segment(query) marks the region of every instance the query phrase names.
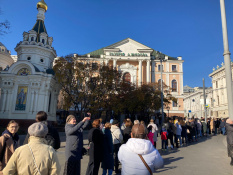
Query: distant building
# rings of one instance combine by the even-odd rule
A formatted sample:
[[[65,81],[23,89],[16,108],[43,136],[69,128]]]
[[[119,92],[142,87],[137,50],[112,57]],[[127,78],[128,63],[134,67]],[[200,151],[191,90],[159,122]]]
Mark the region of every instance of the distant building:
[[[0,42],[0,71],[1,71],[7,68],[8,67],[10,67],[14,62],[14,60],[11,56],[11,52]]]
[[[143,84],[157,82],[161,82],[161,69],[162,71],[162,76],[163,82],[170,88],[168,88],[171,93],[171,95],[177,98],[177,103],[173,102],[169,105],[169,109],[165,107],[164,112],[169,112],[169,116],[184,116],[183,99],[183,62],[182,57],[172,57],[166,55],[161,67],[160,60],[156,56],[160,53],[151,48],[140,43],[130,38],[128,38],[123,40],[106,47],[100,49],[86,54],[80,57],[75,54],[74,55],[78,61],[82,60],[90,60],[94,66],[94,64],[100,64],[104,63],[114,67],[118,70],[122,72],[124,80],[129,81],[135,85],[140,86]]]
[[[188,89],[186,87],[189,89],[191,89],[190,93],[184,93],[184,107],[185,117],[199,117],[197,118],[205,117],[204,108],[204,102],[203,87],[195,87],[193,88],[186,86],[184,89]],[[206,98],[207,113],[207,117],[211,117],[213,114],[213,107],[212,88],[206,88],[205,92]]]
[[[228,110],[228,103],[226,86],[225,67],[224,63],[222,63],[221,66],[217,66],[217,68],[213,68],[213,72],[210,74],[208,75],[212,78],[213,96],[213,103],[214,107],[213,112],[213,117],[222,117],[224,118],[229,117]]]

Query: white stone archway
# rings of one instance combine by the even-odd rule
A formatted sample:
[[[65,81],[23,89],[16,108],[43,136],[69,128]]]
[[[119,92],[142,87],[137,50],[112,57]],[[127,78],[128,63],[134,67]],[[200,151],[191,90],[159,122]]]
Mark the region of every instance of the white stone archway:
[[[131,76],[131,83],[136,84],[137,82],[137,78],[136,80],[137,76],[137,67],[132,65],[128,63],[124,64],[120,66],[119,67],[119,71],[121,71],[123,75],[128,72]]]

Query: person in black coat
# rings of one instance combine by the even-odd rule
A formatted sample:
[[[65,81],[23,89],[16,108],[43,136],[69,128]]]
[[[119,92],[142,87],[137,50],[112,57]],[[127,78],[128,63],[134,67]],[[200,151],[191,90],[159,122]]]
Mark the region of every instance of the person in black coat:
[[[46,142],[47,140],[47,144],[51,146],[56,150],[60,148],[60,139],[58,131],[54,128],[53,127],[53,126],[48,124],[47,119],[47,113],[43,111],[39,111],[36,116],[36,122],[40,122],[44,124],[48,127],[48,133],[45,137]],[[23,144],[28,144],[28,140],[30,136],[27,132],[27,134]]]
[[[233,121],[231,119],[227,119],[225,127],[226,127],[227,141],[228,157],[232,157],[231,158],[230,166],[231,164],[233,167]]]
[[[106,175],[107,173],[107,169],[108,171],[108,175],[111,175],[113,171],[114,167],[113,150],[113,146],[112,137],[111,130],[110,132],[111,125],[110,123],[106,123],[104,128],[102,129],[104,136],[103,155],[103,159],[102,163],[103,173],[102,175]]]
[[[127,142],[129,138],[131,138],[132,123],[130,120],[126,120],[125,125],[126,127],[123,131],[123,140],[125,144]]]
[[[64,175],[80,175],[81,167],[82,152],[83,146],[83,129],[87,127],[89,123],[90,117],[86,117],[81,121],[77,124],[76,123],[76,119],[74,115],[69,115],[66,119],[65,131],[66,135],[66,139],[65,156],[66,160],[64,170]]]
[[[100,121],[99,119],[95,119],[92,124],[93,128],[89,131],[88,138],[90,144],[89,155],[89,161],[86,173],[86,175],[98,175],[99,168],[103,158],[103,134],[101,130],[99,129],[100,125]]]

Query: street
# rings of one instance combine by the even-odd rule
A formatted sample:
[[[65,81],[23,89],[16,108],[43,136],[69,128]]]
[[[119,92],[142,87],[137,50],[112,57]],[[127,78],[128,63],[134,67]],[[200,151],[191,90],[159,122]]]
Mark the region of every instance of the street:
[[[230,164],[230,158],[227,157],[226,136],[219,135],[206,138],[202,138],[197,142],[191,143],[190,145],[182,147],[177,149],[165,151],[161,152],[161,141],[159,136],[157,145],[158,149],[162,156],[164,160],[164,168],[158,170],[153,174],[169,175],[167,174],[176,175],[233,175],[233,168]],[[65,148],[65,138],[64,133],[60,133],[62,141],[61,147],[58,151],[58,155],[59,159],[62,169],[61,174],[63,174],[64,165],[65,161],[65,152],[64,154]],[[84,157],[81,163],[81,174],[85,175],[86,170],[88,162],[88,156],[84,156]],[[85,146],[87,146],[87,140],[85,139],[84,142]],[[100,167],[99,174],[100,175],[102,174],[102,170]],[[85,138],[87,133],[84,133],[84,138]]]

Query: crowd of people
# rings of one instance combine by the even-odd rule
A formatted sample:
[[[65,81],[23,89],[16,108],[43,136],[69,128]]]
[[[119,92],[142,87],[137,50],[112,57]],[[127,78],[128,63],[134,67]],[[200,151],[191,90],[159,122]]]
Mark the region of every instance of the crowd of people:
[[[181,147],[187,145],[192,142],[197,142],[199,138],[222,133],[224,136],[227,132],[228,154],[231,159],[231,165],[233,165],[233,120],[209,118],[206,123],[204,118],[184,118],[180,117],[166,118],[163,124],[159,124],[158,120],[151,119],[147,126],[144,121],[135,120],[132,122],[130,118],[126,118],[121,126],[119,121],[111,118],[110,122],[103,123],[102,119],[96,119],[90,122],[91,114],[89,112],[78,124],[74,115],[67,115],[65,129],[66,138],[65,155],[65,166],[63,172],[64,175],[80,175],[81,171],[81,160],[86,151],[89,153],[89,160],[85,175],[97,175],[101,167],[103,175],[121,172],[122,175],[138,174],[143,175],[151,175],[159,168],[163,167],[163,160],[160,154],[156,148],[160,147],[157,143],[159,135],[161,140],[161,147],[162,151]],[[60,147],[60,139],[57,130],[47,123],[47,114],[43,111],[39,111],[36,116],[36,122],[28,127],[28,133],[24,141],[23,146],[20,146],[19,136],[17,133],[19,126],[16,121],[11,120],[0,138],[0,175],[17,174],[36,174],[43,175],[47,174],[56,175],[61,173],[61,167],[56,152]],[[84,148],[83,139],[83,131],[91,123],[92,127],[88,132],[88,146],[87,150]],[[118,168],[121,163],[121,170]]]

